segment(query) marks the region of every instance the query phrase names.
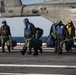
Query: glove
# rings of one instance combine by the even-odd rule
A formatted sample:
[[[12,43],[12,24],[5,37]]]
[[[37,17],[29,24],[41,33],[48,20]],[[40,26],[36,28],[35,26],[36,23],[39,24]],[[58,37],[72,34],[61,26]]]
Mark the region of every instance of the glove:
[[[12,40],[12,36],[9,36],[10,40]]]
[[[33,38],[35,38],[34,34],[32,37]]]

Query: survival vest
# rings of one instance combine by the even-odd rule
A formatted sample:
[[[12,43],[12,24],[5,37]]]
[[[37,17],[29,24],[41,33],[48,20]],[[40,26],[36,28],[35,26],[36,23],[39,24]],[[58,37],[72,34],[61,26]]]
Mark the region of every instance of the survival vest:
[[[71,26],[67,25],[66,28],[70,36],[71,34],[72,36],[72,30],[73,26]]]
[[[51,29],[52,29],[52,33],[56,33],[56,27],[53,23]]]
[[[7,26],[2,27],[4,26],[2,26],[1,33],[2,36],[7,36],[8,32]]]
[[[64,35],[64,25],[60,25],[62,26],[57,26],[57,34],[62,35]]]
[[[30,37],[34,34],[33,31],[35,30],[31,29],[35,26],[31,23],[29,23],[24,29],[24,34],[27,36],[25,37]]]

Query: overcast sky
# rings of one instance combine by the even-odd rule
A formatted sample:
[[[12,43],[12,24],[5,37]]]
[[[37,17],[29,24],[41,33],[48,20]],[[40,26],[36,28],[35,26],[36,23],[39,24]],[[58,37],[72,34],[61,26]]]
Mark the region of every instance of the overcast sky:
[[[25,4],[31,4],[38,3],[46,1],[52,1],[50,0],[22,0],[22,3]]]
[[[23,19],[26,18],[26,17],[19,17],[17,18],[1,18],[0,21],[0,27],[1,25],[2,20],[6,20],[9,26],[10,26],[11,32],[13,37],[18,37],[23,36],[24,30],[24,26]],[[35,17],[37,16],[33,17],[27,17],[29,19],[31,23],[32,22],[36,27],[39,27],[43,29],[44,31],[43,37],[44,36],[48,36],[50,28],[52,23],[48,20],[40,16]],[[22,0],[23,4],[32,4],[33,2],[36,3],[42,2],[45,0]]]

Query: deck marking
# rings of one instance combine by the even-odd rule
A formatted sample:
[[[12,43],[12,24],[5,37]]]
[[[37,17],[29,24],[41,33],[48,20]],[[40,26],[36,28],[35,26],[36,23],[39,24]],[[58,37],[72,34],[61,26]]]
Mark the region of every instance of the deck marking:
[[[31,67],[36,68],[34,67],[41,68],[45,68],[43,67],[50,68],[75,68],[76,70],[76,65],[34,65],[22,64],[24,65],[20,64],[0,64],[0,67]]]

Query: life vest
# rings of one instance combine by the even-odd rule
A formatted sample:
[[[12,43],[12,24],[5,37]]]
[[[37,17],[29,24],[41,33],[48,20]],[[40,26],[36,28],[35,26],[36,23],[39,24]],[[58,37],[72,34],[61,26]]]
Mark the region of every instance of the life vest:
[[[74,26],[71,26],[67,25],[66,28],[70,36],[71,34],[72,36],[72,27]]]
[[[56,33],[56,28],[54,24],[52,26],[52,32],[55,33]]]
[[[63,25],[61,26],[57,26],[57,34],[61,35],[65,34],[64,33],[63,29],[64,31],[64,26]]]
[[[32,34],[31,27],[31,23],[29,23],[27,27],[27,29],[25,26],[24,31],[24,32],[26,36],[32,35],[31,32]]]
[[[1,34],[2,36],[6,36],[8,32],[7,27],[7,26],[3,27],[2,26]]]

